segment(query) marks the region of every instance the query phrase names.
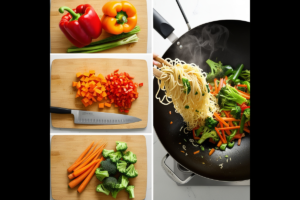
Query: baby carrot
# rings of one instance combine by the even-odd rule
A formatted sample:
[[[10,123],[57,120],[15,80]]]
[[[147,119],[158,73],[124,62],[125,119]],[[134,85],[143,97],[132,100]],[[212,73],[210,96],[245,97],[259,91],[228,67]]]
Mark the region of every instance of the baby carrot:
[[[94,143],[94,140],[83,152],[77,159],[67,170],[69,173],[72,172],[75,167],[73,167],[77,164],[76,163],[80,162],[80,161],[84,156],[90,149]]]
[[[84,167],[83,167],[80,169],[74,171],[73,174],[76,178],[77,177],[83,173],[88,169],[91,167],[101,159],[96,159],[98,160],[94,160],[90,163]]]
[[[80,193],[84,190],[90,180],[94,174],[96,170],[99,166],[101,162],[103,159],[103,158],[102,156],[100,160],[99,158],[98,164],[97,162],[94,167],[92,169],[88,175],[84,180],[80,186],[78,187],[77,191]]]
[[[214,153],[215,149],[213,147],[209,153],[209,157],[210,156]]]
[[[74,179],[68,184],[70,188],[74,188],[76,186],[83,180],[87,177],[88,174],[92,171],[93,167],[92,167],[86,171],[85,172],[75,179]],[[95,163],[94,165],[96,165]]]

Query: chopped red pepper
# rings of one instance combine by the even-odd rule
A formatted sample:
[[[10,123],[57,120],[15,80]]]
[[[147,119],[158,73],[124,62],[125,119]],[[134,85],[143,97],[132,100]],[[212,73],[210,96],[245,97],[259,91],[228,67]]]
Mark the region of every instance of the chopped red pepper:
[[[143,87],[143,83],[139,83],[140,88],[142,85]]]

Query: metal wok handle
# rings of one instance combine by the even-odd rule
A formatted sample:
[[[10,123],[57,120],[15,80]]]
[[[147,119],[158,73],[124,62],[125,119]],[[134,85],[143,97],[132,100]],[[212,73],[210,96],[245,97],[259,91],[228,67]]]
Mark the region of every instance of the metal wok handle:
[[[195,173],[192,173],[187,179],[183,180],[182,180],[167,166],[165,162],[169,156],[169,153],[167,153],[166,156],[164,156],[161,163],[163,168],[167,174],[171,179],[179,184],[185,184],[191,180],[195,175]]]
[[[191,30],[191,28],[188,21],[186,16],[183,10],[179,1],[180,0],[176,0],[177,3],[183,16],[185,21],[187,25],[189,30]]]

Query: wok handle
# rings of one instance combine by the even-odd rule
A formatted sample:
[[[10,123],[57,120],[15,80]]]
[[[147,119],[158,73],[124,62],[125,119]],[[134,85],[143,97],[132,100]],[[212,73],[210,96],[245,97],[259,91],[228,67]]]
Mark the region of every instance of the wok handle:
[[[159,14],[153,7],[153,16],[154,28],[165,40],[174,30],[174,28]]]
[[[187,25],[189,30],[191,30],[191,28],[188,21],[186,16],[183,10],[179,1],[180,0],[176,0],[177,3],[182,14]]]
[[[185,184],[191,180],[195,175],[195,173],[192,173],[187,179],[183,180],[182,180],[167,166],[165,162],[169,156],[169,153],[167,153],[166,156],[163,157],[162,162],[162,164],[161,162],[163,168],[169,177],[174,181],[179,184]]]

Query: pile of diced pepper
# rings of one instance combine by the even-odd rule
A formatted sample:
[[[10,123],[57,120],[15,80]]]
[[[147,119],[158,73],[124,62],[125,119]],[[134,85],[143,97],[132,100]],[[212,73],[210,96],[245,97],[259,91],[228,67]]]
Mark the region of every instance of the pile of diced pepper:
[[[101,102],[104,99],[108,101],[104,103],[99,103],[99,108],[110,107],[114,102],[114,107],[118,107],[120,112],[128,113],[133,101],[135,101],[138,97],[137,86],[143,86],[143,82],[138,84],[133,82],[132,80],[134,77],[125,72],[118,73],[119,69],[116,69],[113,73],[109,74],[105,77],[100,73],[97,77],[94,72],[96,71],[92,70],[83,73],[79,72],[75,75],[81,79],[77,82],[73,82],[72,86],[77,88],[77,90],[75,98],[80,97],[85,97],[81,99],[84,106],[86,107],[97,101]]]

